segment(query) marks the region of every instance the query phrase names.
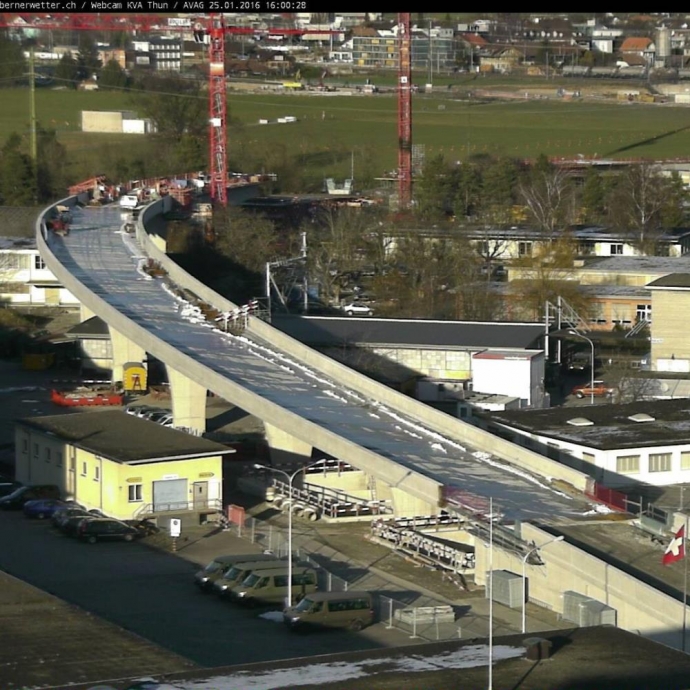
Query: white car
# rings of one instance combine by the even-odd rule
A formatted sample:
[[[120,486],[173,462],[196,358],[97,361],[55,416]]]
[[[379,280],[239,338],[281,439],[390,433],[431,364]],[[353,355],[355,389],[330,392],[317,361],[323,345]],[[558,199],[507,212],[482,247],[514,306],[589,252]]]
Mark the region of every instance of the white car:
[[[372,309],[367,305],[362,303],[356,302],[352,302],[341,306],[341,308],[347,316],[371,316],[373,313]]]

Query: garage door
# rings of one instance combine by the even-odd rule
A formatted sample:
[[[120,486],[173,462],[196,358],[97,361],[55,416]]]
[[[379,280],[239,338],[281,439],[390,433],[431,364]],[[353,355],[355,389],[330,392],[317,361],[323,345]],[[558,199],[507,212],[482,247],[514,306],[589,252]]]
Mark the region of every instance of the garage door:
[[[157,481],[153,482],[153,497],[154,511],[156,512],[187,509],[188,505],[187,484],[187,479],[174,479],[176,480]]]

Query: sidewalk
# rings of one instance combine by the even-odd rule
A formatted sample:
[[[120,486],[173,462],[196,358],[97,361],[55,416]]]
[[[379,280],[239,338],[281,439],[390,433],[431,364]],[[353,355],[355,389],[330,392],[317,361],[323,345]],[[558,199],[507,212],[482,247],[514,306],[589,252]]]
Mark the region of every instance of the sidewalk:
[[[334,590],[361,589],[377,592],[380,603],[379,615],[382,627],[386,628],[388,644],[403,644],[414,635],[429,640],[487,638],[489,633],[489,601],[485,598],[483,587],[464,591],[437,572],[407,561],[387,548],[367,541],[368,525],[361,523],[342,525],[311,523],[296,519],[293,523],[293,552],[304,558],[308,557],[328,572],[328,586]],[[221,554],[260,553],[266,548],[284,553],[287,546],[285,516],[279,514],[269,520],[255,521],[253,529],[245,527],[240,538],[237,525],[227,532],[217,528],[201,526],[188,531],[178,543],[177,555],[202,567]],[[396,610],[408,607],[439,607],[451,605],[455,612],[455,623],[426,620],[413,627],[397,619],[391,621],[390,616]],[[527,632],[572,628],[572,624],[561,622],[555,612],[527,603]],[[517,634],[521,629],[522,609],[511,609],[494,601],[493,611],[494,635]],[[396,631],[390,630],[391,622],[405,634],[394,642],[389,636]],[[341,548],[336,550],[329,542],[337,542]]]

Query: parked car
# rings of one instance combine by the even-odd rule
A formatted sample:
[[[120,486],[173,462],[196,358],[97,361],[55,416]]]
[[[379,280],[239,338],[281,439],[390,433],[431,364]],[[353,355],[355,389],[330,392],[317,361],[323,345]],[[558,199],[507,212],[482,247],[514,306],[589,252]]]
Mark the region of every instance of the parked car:
[[[145,519],[128,519],[122,521],[139,532],[140,536],[147,536],[158,533],[160,532],[160,528],[152,521]]]
[[[594,384],[588,384],[576,386],[572,389],[572,392],[577,398],[582,399],[586,397],[609,397],[614,393],[614,389],[607,385],[604,381],[599,380],[592,383]]]
[[[19,482],[9,481],[0,481],[0,497],[6,496],[12,493],[22,486]]]
[[[210,591],[215,581],[226,573],[231,568],[236,564],[251,561],[273,561],[277,558],[271,554],[233,554],[231,555],[221,555],[216,557],[206,566],[203,569],[196,572],[194,582],[203,591]]]
[[[163,426],[172,427],[174,420],[173,414],[170,412],[164,412],[162,413],[157,413],[152,415],[149,419]]]
[[[148,405],[138,404],[131,404],[124,407],[124,412],[133,416],[137,416],[139,417],[149,411],[153,411],[159,409]]]
[[[67,536],[72,537],[76,537],[80,524],[86,520],[93,520],[99,518],[86,514],[88,515],[74,515],[67,518],[59,527],[60,531]]]
[[[585,371],[589,369],[591,364],[591,356],[587,353],[575,353],[570,359],[568,363],[567,367],[569,371]]]
[[[56,499],[35,499],[24,502],[23,511],[25,516],[30,518],[43,519],[50,517],[58,510],[59,510],[66,505],[63,501]]]
[[[11,493],[0,498],[0,508],[20,510],[27,501],[38,499],[61,499],[61,494],[59,488],[55,485],[34,485],[32,486],[21,486]]]
[[[69,518],[76,517],[84,517],[88,515],[88,511],[81,507],[73,507],[67,504],[52,513],[51,521],[54,526],[60,529]]]
[[[108,541],[121,540],[130,542],[142,535],[135,528],[119,520],[107,518],[95,518],[86,518],[80,522],[77,528],[76,535],[78,538],[89,543],[93,544],[99,541]]]
[[[351,630],[358,631],[373,623],[375,619],[374,603],[372,593],[365,591],[351,591],[340,592],[315,592],[304,597],[296,606],[286,609],[283,614],[283,620],[288,627],[294,630],[299,630],[313,628],[347,628]]]
[[[144,412],[140,417],[147,420],[151,421],[155,421],[155,418],[159,418],[169,413],[171,411],[160,408],[151,408]]]
[[[373,310],[366,304],[359,302],[351,302],[344,305],[341,308],[347,316],[369,316],[373,315]]]

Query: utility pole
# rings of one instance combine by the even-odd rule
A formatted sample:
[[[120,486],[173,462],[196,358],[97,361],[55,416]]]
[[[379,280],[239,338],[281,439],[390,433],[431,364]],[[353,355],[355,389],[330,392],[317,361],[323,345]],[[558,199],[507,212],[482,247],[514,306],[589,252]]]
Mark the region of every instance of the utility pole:
[[[38,190],[38,171],[37,148],[37,126],[35,100],[35,57],[34,46],[32,42],[29,52],[29,73],[30,95],[30,153],[32,161],[35,187],[34,196],[34,201],[37,202]]]

